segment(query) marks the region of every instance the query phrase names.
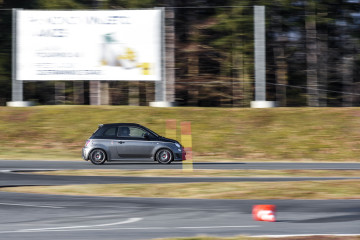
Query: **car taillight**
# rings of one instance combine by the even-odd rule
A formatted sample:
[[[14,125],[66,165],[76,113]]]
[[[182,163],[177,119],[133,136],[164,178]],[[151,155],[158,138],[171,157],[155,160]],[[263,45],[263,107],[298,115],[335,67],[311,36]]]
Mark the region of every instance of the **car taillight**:
[[[91,143],[91,140],[87,140],[85,144],[85,148],[86,147]]]

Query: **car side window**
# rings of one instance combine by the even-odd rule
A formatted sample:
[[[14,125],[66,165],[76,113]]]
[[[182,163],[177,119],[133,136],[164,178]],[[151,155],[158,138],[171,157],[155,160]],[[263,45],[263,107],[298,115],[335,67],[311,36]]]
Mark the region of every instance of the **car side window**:
[[[147,131],[145,131],[142,129],[135,127],[130,127],[130,136],[133,137],[140,138],[144,138],[144,136],[146,132]]]
[[[116,137],[116,127],[112,127],[108,129],[103,133],[104,138],[105,137]]]
[[[118,137],[122,137],[139,138],[145,138],[145,133],[149,133],[148,132],[140,128],[136,127],[132,127],[122,126],[123,127],[119,127],[118,133]]]
[[[129,127],[125,126],[121,126],[123,127],[119,127],[118,130],[118,137],[130,137],[130,131]]]

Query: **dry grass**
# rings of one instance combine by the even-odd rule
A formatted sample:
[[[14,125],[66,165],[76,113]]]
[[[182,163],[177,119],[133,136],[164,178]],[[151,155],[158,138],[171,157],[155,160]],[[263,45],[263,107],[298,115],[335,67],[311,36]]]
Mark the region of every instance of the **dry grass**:
[[[360,170],[213,170],[197,169],[190,171],[174,169],[158,170],[111,170],[98,169],[94,170],[66,170],[56,171],[36,172],[36,174],[53,175],[83,176],[130,176],[153,177],[227,177],[360,177]]]
[[[333,161],[341,162],[346,161],[359,162],[360,148],[360,112],[359,108],[284,108],[262,109],[226,108],[197,108],[191,107],[181,108],[161,108],[118,106],[40,106],[28,108],[16,108],[0,107],[0,159],[81,159],[80,151],[86,140],[101,123],[118,122],[135,122],[145,125],[161,135],[165,135],[165,126],[166,119],[176,119],[178,123],[189,120],[192,124],[192,130],[194,157],[196,161]],[[178,126],[177,140],[180,140],[180,131]]]

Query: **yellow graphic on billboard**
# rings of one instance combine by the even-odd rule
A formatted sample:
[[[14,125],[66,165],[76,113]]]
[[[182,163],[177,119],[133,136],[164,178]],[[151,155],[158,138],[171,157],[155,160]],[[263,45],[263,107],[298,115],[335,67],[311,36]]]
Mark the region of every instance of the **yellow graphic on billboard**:
[[[124,47],[123,44],[119,43],[112,32],[107,34],[103,35],[103,40],[104,40],[102,52],[102,57],[99,63],[103,66],[112,66],[121,67],[125,69],[132,69],[137,68],[141,69],[142,75],[151,75],[152,64],[148,62],[139,63],[137,60],[137,55],[136,51],[129,47]]]

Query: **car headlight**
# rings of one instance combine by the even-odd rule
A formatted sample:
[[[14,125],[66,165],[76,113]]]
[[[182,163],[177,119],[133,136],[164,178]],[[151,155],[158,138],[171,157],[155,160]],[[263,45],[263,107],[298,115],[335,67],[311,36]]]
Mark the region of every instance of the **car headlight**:
[[[179,143],[175,143],[175,145],[177,148],[181,148],[181,145]]]

